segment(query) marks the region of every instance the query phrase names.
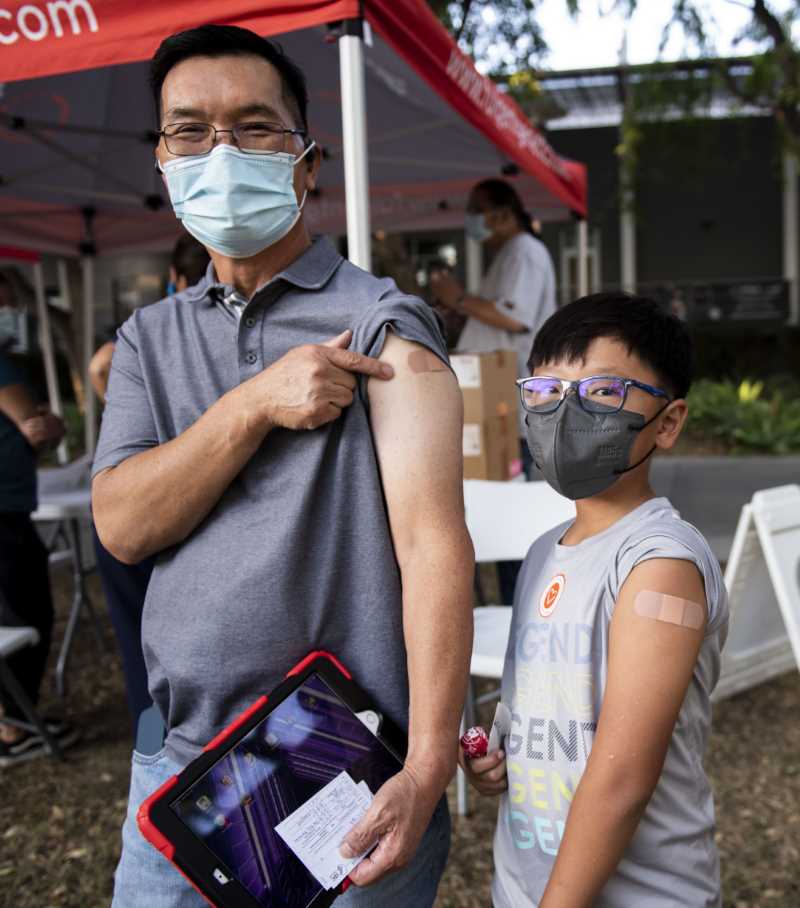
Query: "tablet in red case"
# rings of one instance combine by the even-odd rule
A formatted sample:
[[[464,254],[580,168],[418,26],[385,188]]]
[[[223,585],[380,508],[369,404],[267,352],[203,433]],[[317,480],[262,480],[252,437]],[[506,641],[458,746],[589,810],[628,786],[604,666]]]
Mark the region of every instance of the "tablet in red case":
[[[221,908],[324,908],[346,889],[349,881],[327,892],[277,834],[274,827],[345,770],[356,783],[366,782],[373,794],[402,767],[407,740],[353,680],[346,668],[331,654],[315,651],[289,672],[285,681],[268,696],[262,696],[206,746],[203,753],[178,775],[172,777],[141,805],[137,817],[141,833],[170,860],[208,902]]]

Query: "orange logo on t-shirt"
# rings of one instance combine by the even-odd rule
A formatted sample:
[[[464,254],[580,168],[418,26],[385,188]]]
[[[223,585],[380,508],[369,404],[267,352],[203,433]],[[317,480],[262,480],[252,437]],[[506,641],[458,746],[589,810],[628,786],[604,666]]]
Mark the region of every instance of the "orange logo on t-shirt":
[[[566,580],[564,574],[558,574],[553,578],[541,597],[539,608],[540,615],[545,618],[549,617],[553,612],[565,586]]]

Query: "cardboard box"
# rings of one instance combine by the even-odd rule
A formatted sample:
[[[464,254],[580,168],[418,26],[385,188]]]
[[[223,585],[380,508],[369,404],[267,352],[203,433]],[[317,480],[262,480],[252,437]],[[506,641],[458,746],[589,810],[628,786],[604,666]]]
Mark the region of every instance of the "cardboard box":
[[[464,478],[471,479],[506,480],[514,477],[521,469],[519,447],[517,373],[517,357],[515,351],[499,350],[487,353],[460,353],[451,355],[451,363],[461,388],[464,402],[464,432],[463,436]]]

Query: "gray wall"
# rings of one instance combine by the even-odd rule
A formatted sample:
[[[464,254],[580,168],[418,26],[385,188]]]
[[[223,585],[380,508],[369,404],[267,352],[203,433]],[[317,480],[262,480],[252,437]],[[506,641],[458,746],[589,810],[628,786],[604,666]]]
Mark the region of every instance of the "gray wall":
[[[645,128],[641,147],[637,191],[637,279],[643,289],[647,283],[659,283],[780,276],[782,271],[782,183],[779,139],[774,121],[764,118],[737,119],[655,124]],[[617,128],[550,131],[548,138],[558,153],[585,162],[588,168],[590,225],[601,229],[603,282],[608,288],[618,286],[620,277],[618,160],[614,152],[619,141]]]

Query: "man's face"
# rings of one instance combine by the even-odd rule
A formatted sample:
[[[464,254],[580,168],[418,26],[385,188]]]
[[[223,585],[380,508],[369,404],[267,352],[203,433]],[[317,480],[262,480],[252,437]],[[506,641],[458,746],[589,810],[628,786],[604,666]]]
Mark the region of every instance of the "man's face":
[[[230,129],[237,124],[257,121],[279,123],[288,129],[301,128],[284,97],[280,74],[269,62],[255,55],[232,55],[219,57],[196,56],[178,63],[168,73],[161,90],[161,127],[179,123],[208,123],[219,129]],[[314,189],[319,157],[315,155],[313,166],[306,166],[306,159],[294,169],[294,187],[299,203],[305,191]],[[298,135],[286,135],[285,151],[299,156],[304,150],[302,137]],[[161,138],[156,148],[157,159],[162,164],[174,159]],[[232,143],[232,135],[225,133],[218,137],[218,143]]]

